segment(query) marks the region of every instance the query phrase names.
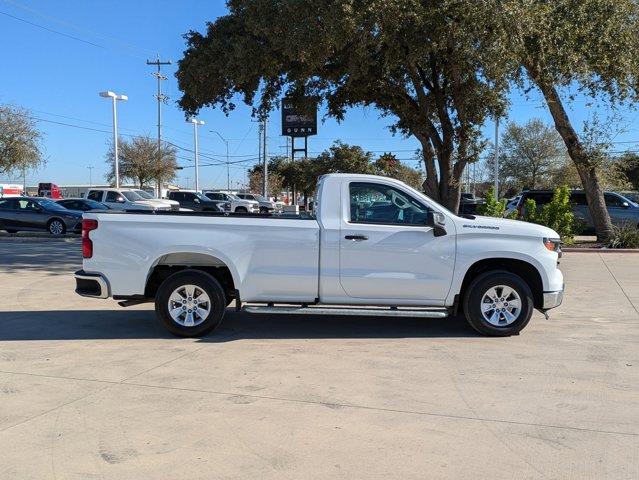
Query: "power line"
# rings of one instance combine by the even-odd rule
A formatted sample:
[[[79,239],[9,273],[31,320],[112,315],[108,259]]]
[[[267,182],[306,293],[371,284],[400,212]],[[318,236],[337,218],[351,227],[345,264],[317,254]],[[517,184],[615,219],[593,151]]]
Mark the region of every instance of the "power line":
[[[55,34],[69,38],[98,48],[107,48],[102,45],[97,44],[65,33],[35,23],[30,21],[10,14],[2,11],[0,11],[0,14],[30,25],[47,31]]]

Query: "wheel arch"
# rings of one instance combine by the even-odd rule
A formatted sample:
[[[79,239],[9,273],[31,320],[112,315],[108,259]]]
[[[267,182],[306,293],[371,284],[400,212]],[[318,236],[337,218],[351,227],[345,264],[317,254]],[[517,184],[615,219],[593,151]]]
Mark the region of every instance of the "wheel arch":
[[[172,274],[181,271],[190,269],[203,271],[211,275],[219,281],[223,288],[227,297],[233,298],[236,294],[236,289],[239,284],[239,276],[232,263],[221,255],[214,254],[210,252],[198,252],[177,250],[160,255],[151,265],[147,274],[144,297],[150,298],[154,298],[161,283]]]
[[[459,294],[460,299],[464,298],[467,289],[474,278],[486,272],[496,270],[507,271],[517,275],[528,284],[533,295],[534,308],[542,308],[543,304],[543,292],[544,290],[542,277],[537,267],[531,263],[521,259],[505,258],[486,258],[477,261],[470,266],[467,271],[462,282]]]

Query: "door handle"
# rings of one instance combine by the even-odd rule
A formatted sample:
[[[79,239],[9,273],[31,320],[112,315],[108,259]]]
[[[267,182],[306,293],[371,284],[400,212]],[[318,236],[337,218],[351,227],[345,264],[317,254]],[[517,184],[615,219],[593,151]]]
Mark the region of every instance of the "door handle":
[[[368,239],[368,237],[364,235],[346,235],[344,238],[348,240],[359,241],[369,240]]]

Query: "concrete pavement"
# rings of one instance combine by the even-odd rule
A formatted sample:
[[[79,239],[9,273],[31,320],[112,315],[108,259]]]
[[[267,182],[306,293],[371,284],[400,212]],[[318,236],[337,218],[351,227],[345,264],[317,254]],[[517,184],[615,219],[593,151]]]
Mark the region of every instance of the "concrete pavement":
[[[586,478],[636,479],[639,471],[639,255],[567,253],[561,263],[568,287],[563,307],[553,311],[549,322],[538,313],[520,336],[503,339],[477,337],[461,319],[439,320],[247,316],[230,313],[221,328],[208,338],[190,340],[170,337],[155,320],[151,305],[121,309],[114,302],[84,299],[73,294],[72,271],[80,265],[79,242],[0,242],[0,479],[84,479],[345,478],[439,479]]]

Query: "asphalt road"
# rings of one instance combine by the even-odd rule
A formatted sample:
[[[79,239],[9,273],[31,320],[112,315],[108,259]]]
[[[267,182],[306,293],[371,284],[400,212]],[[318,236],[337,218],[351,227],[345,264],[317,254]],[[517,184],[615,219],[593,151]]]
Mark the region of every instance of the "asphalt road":
[[[0,241],[0,479],[296,479],[526,479],[639,479],[639,256],[635,254],[569,253],[562,260],[568,290],[563,307],[552,312],[548,322],[538,313],[520,336],[494,339],[476,336],[461,319],[438,320],[248,316],[231,312],[216,334],[202,339],[180,339],[169,336],[155,320],[151,305],[122,309],[111,301],[83,299],[74,294],[72,272],[80,266],[79,241]]]

